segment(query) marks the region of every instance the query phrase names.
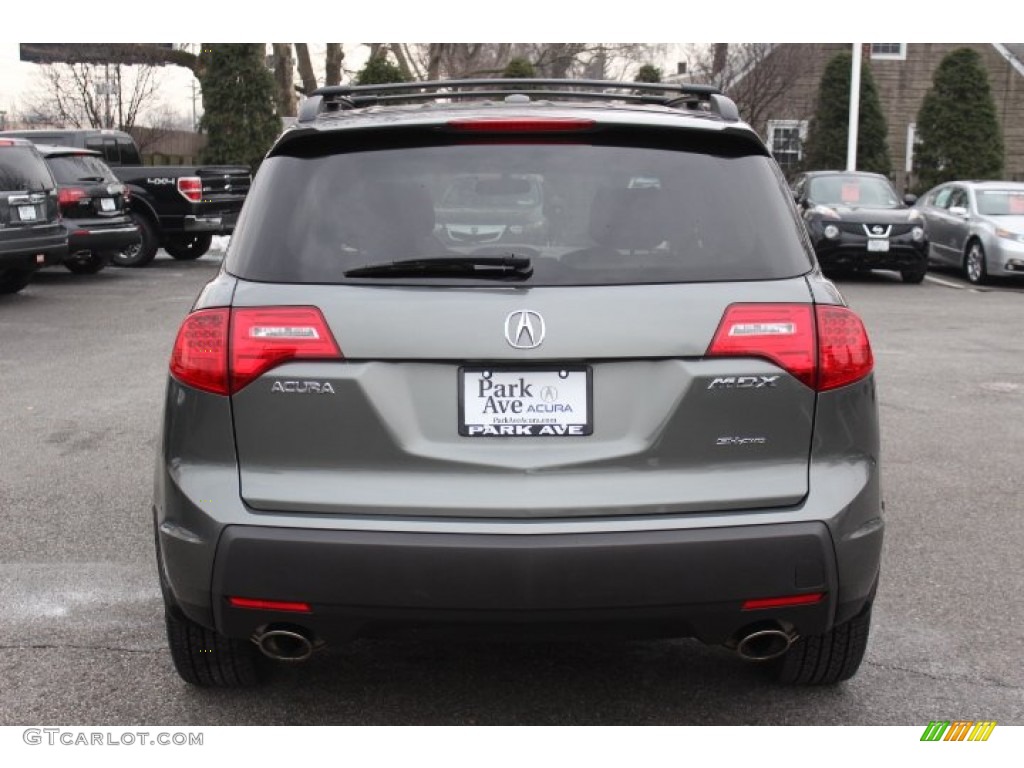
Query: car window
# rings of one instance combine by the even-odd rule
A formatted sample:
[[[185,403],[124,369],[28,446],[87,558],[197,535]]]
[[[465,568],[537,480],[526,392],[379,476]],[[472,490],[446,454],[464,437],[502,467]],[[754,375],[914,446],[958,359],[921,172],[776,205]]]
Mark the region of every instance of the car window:
[[[53,179],[45,163],[39,154],[28,146],[12,146],[0,148],[0,190],[9,191],[35,191],[52,189],[54,185]]]
[[[47,158],[47,162],[57,182],[61,184],[72,184],[87,180],[91,181],[98,180],[113,183],[117,181],[111,170],[100,158],[90,155],[64,155]]]
[[[118,138],[117,143],[120,155],[120,164],[125,165],[141,165],[142,162],[137,149],[133,142],[128,139]]]
[[[836,174],[810,178],[808,196],[817,204],[863,207],[892,208],[902,207],[901,201],[895,190],[887,180],[873,177]]]
[[[652,147],[586,144],[471,144],[405,147],[307,157],[273,156],[263,162],[234,237],[227,270],[247,279],[298,283],[349,282],[343,272],[373,263],[450,255],[519,254],[531,257],[534,285],[617,284],[742,279],[775,279],[803,274],[811,267],[799,224],[786,200],[786,185],[769,158],[762,155],[738,156]],[[444,284],[448,277],[430,280],[431,285]]]
[[[939,208],[948,208],[950,198],[954,189],[948,186],[940,188],[937,192],[933,194],[933,198],[931,204]]]
[[[1007,215],[1020,216],[1024,215],[1024,188],[1015,190],[1011,189],[997,190],[999,189],[991,189],[976,190],[977,207],[980,214],[990,216],[998,216]]]
[[[959,207],[968,208],[968,200],[966,190],[961,187],[953,187],[948,204],[948,208]]]

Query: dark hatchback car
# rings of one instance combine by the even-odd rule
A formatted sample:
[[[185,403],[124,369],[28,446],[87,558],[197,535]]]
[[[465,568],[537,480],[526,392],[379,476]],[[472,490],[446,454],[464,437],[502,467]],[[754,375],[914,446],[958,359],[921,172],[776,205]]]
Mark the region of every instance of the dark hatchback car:
[[[109,264],[118,252],[140,242],[139,230],[131,218],[127,208],[128,192],[97,152],[78,148],[38,145],[37,148],[48,164],[58,186],[58,200],[68,233],[68,254],[63,263],[67,269],[77,274],[91,274],[99,271]]]
[[[878,174],[861,172],[817,171],[800,174],[792,183],[793,193],[805,222],[822,269],[833,276],[878,269],[897,270],[906,283],[921,283],[926,275],[928,266],[928,247],[923,216],[912,206],[916,198],[910,194],[901,199],[889,180]]]
[[[67,253],[67,232],[60,220],[57,192],[53,177],[44,160],[30,142],[20,139],[0,138],[0,294],[18,292],[30,282],[33,272],[40,267],[60,263]]]
[[[221,273],[206,286],[179,330],[172,352],[157,463],[153,513],[169,647],[179,675],[195,685],[222,686],[252,683],[260,655],[297,662],[326,644],[411,630],[470,635],[695,637],[765,664],[788,683],[834,684],[855,674],[866,648],[883,537],[877,408],[871,349],[863,323],[819,270],[781,173],[766,147],[728,99],[709,86],[578,81],[480,80],[321,89],[304,102],[298,125],[276,140],[253,183]],[[468,184],[465,210],[481,210],[475,199],[511,195],[535,208],[531,190],[505,179],[535,180],[548,201],[544,237],[527,231],[515,205],[490,206],[486,227],[502,227],[499,243],[453,242],[436,228],[453,185]]]

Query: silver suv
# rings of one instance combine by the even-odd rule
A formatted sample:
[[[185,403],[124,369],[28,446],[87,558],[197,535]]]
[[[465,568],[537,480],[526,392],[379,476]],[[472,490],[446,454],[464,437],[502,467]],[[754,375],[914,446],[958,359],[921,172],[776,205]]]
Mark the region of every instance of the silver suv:
[[[170,649],[179,674],[193,685],[228,686],[256,682],[265,657],[299,661],[325,645],[424,626],[457,634],[691,637],[732,648],[744,659],[762,661],[783,681],[828,685],[853,676],[865,651],[882,541],[878,422],[872,352],[863,326],[819,268],[778,166],[730,100],[709,87],[588,81],[484,80],[323,88],[305,102],[298,125],[280,136],[254,180],[221,273],[206,286],[179,331],[172,355],[155,489],[157,549]],[[502,228],[497,242],[444,236],[437,219],[445,195],[468,178],[480,196],[529,184],[543,189],[543,226],[524,228],[514,205],[492,206],[482,226]]]

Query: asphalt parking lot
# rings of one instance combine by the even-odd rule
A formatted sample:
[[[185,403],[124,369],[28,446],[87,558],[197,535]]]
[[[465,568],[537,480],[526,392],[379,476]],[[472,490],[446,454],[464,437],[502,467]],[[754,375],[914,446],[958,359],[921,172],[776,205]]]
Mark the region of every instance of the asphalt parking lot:
[[[924,724],[935,719],[997,720],[1000,724],[1024,724],[1024,603],[1018,593],[1024,581],[1024,500],[1020,457],[1024,455],[1024,284],[972,289],[954,274],[938,273],[920,286],[904,286],[895,274],[881,273],[839,284],[868,325],[875,349],[883,431],[883,466],[888,527],[882,580],[866,662],[851,682],[825,690],[779,688],[728,652],[688,641],[584,644],[482,644],[411,641],[361,642],[320,654],[304,666],[279,667],[262,690],[220,692],[191,689],[176,677],[166,649],[153,558],[150,499],[155,443],[169,351],[178,325],[201,286],[219,267],[214,257],[178,263],[162,255],[148,268],[78,276],[56,269],[41,274],[21,295],[0,298],[0,681],[0,724],[567,724]]]

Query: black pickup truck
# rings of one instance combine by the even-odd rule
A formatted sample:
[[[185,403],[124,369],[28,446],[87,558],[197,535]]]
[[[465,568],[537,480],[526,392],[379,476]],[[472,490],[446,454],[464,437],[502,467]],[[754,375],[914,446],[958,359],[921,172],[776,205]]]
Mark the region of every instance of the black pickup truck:
[[[116,176],[129,190],[128,206],[141,234],[141,243],[127,248],[114,256],[113,263],[122,266],[144,266],[152,260],[161,246],[175,259],[190,260],[200,257],[209,249],[213,236],[232,232],[251,182],[250,169],[244,166],[144,166],[134,139],[125,132],[110,130],[43,129],[0,132],[0,136],[25,138],[37,144],[79,147],[99,151]]]

